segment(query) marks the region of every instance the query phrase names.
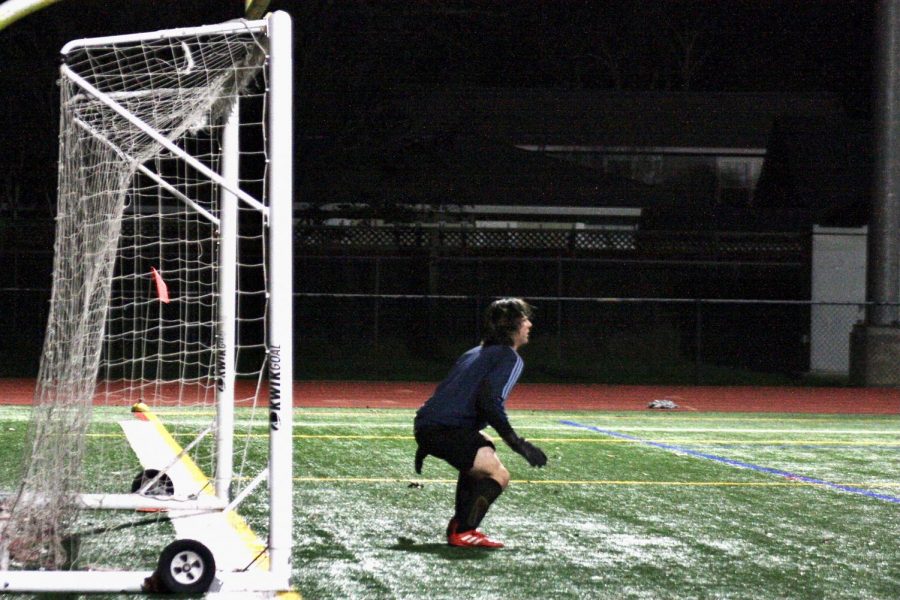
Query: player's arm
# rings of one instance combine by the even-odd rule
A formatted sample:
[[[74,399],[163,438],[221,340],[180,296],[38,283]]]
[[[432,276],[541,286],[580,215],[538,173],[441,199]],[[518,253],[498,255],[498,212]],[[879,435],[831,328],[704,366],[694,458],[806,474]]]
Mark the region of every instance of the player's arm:
[[[490,378],[486,378],[482,383],[477,397],[479,406],[479,411],[487,423],[493,427],[504,441],[515,451],[524,457],[531,466],[543,467],[547,461],[547,457],[540,449],[516,434],[507,417],[503,404],[502,387],[496,390]]]

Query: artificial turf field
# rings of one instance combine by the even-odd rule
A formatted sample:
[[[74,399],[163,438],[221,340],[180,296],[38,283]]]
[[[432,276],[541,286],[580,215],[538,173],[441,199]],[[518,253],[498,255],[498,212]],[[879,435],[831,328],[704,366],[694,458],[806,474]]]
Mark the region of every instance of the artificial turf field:
[[[295,512],[294,585],[306,599],[385,598],[900,598],[900,415],[863,415],[683,412],[511,411],[511,419],[520,434],[543,448],[550,458],[546,469],[534,469],[500,443],[499,454],[511,472],[512,483],[482,523],[486,532],[508,544],[500,550],[450,548],[444,544],[442,532],[452,511],[455,471],[431,457],[419,477],[412,470],[411,409],[296,409],[295,414]],[[0,407],[0,490],[15,484],[28,407]],[[197,418],[189,413],[170,412],[160,416],[185,437]],[[254,528],[263,528],[259,503],[250,501],[242,510]],[[115,434],[103,409],[97,411],[96,439]],[[265,430],[247,430],[264,461]],[[145,543],[152,528],[133,528]]]

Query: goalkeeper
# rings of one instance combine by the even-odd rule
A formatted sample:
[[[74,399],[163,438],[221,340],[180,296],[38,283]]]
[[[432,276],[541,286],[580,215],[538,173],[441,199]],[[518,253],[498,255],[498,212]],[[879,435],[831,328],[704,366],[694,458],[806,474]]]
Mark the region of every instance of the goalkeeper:
[[[455,513],[447,527],[447,542],[451,546],[501,548],[504,544],[489,538],[477,529],[489,508],[509,484],[509,473],[497,456],[494,442],[482,431],[489,423],[511,448],[521,455],[534,467],[543,467],[548,460],[541,450],[516,434],[509,422],[505,408],[506,399],[522,373],[523,361],[517,350],[528,341],[531,325],[532,307],[520,298],[505,298],[493,302],[486,311],[482,343],[464,353],[427,401],[417,411],[414,423],[415,438],[418,445],[415,460],[416,473],[421,473],[422,462],[428,454],[443,459],[459,471],[455,501]]]

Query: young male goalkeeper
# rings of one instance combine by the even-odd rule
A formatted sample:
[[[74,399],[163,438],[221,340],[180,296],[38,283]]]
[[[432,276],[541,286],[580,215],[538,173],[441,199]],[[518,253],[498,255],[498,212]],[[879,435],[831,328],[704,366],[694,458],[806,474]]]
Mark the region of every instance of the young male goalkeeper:
[[[494,442],[481,430],[490,424],[511,448],[521,455],[534,467],[543,467],[548,460],[541,450],[516,434],[507,417],[504,404],[522,372],[523,362],[517,351],[528,342],[533,308],[521,298],[505,298],[492,303],[486,310],[482,343],[464,353],[427,401],[417,411],[414,423],[415,438],[418,445],[415,460],[416,473],[421,473],[423,459],[428,455],[443,459],[459,471],[456,489],[455,512],[447,527],[447,542],[451,546],[501,548],[503,544],[488,537],[477,529],[489,508],[509,484],[509,473],[497,456]]]

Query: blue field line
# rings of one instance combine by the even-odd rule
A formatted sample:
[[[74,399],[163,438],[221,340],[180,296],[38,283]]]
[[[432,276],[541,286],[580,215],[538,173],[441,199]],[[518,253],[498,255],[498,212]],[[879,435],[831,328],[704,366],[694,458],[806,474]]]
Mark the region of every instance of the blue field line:
[[[735,467],[742,468],[795,480],[810,484],[818,485],[845,492],[856,494],[884,501],[900,504],[900,497],[874,492],[861,488],[839,484],[815,478],[805,476],[778,469],[756,465],[741,461],[694,450],[681,446],[646,440],[633,436],[571,421],[564,420],[559,422],[565,425],[592,431],[613,437],[627,440],[645,445],[691,456],[715,461]]]

